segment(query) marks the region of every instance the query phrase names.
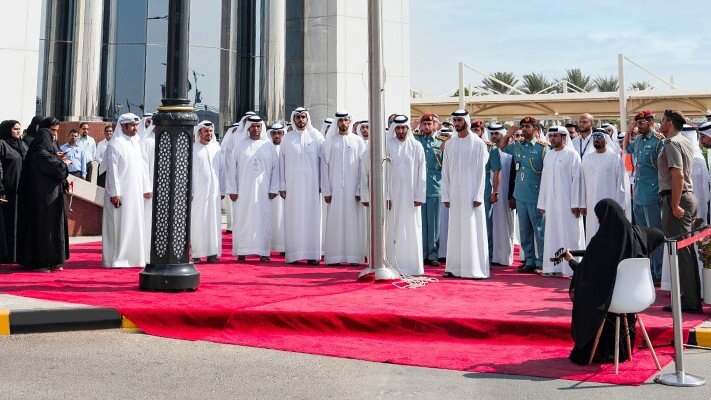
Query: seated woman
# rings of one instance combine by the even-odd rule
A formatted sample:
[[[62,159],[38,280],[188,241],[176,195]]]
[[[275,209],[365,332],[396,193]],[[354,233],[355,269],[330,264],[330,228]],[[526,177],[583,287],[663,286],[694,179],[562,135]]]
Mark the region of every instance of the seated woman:
[[[664,235],[659,229],[634,226],[628,221],[622,208],[618,203],[610,199],[604,199],[595,204],[594,211],[600,223],[600,228],[590,241],[586,249],[584,258],[578,264],[569,252],[563,256],[575,273],[570,288],[570,294],[573,301],[572,322],[572,334],[575,344],[569,358],[574,363],[584,365],[588,363],[594,340],[600,325],[605,323],[596,352],[595,362],[612,362],[615,342],[614,315],[608,312],[615,284],[618,264],[624,259],[642,257],[649,257],[653,250],[664,242]],[[636,321],[633,314],[627,314],[627,320],[632,343],[634,343],[634,329]],[[620,361],[626,361],[629,357],[624,342],[625,338],[621,334]]]

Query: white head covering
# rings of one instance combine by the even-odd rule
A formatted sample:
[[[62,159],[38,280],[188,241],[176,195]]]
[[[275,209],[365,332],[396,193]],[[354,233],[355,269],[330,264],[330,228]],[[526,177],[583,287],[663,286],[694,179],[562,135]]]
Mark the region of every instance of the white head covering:
[[[466,126],[466,128],[469,134],[478,139],[483,140],[482,138],[475,134],[471,131],[471,118],[469,114],[466,110],[461,110],[461,109],[456,111],[451,114],[452,119],[452,121],[454,117],[460,117],[464,118]],[[455,132],[453,130],[453,136]]]
[[[700,146],[699,141],[697,129],[695,126],[684,124],[681,131],[681,135],[688,139],[692,144],[693,150],[694,148],[695,157],[699,157],[703,158],[703,153]]]
[[[252,125],[257,124],[261,124],[261,128],[262,127],[259,140],[267,140],[272,141],[267,132],[266,126],[262,118],[255,114],[256,115],[251,115],[247,116],[246,120],[244,120],[244,131],[243,129],[244,134],[242,139],[249,139],[249,134],[248,130]]]
[[[233,132],[234,135],[236,135],[236,140],[238,140],[242,138],[246,135],[246,128],[245,123],[247,119],[251,116],[256,115],[253,111],[249,111],[245,113],[245,114],[240,120],[237,127],[236,128]]]
[[[552,126],[548,128],[546,135],[546,139],[550,142],[549,135],[553,133],[557,133],[565,137],[565,142],[564,146],[568,146],[572,148],[573,148],[572,141],[569,134],[568,129],[563,126],[555,125],[557,126]]]
[[[325,119],[323,123],[320,131],[323,136],[325,137],[330,126],[333,124],[334,120],[333,118],[329,117]]]
[[[403,115],[396,115],[393,119],[388,129],[386,138],[394,140],[398,140],[395,134],[395,128],[399,126],[405,126],[408,128],[408,132],[406,140],[415,140],[413,134],[412,130],[409,124],[409,120],[407,116]]]
[[[129,124],[138,124],[142,121],[141,120],[136,114],[130,113],[127,113],[120,115],[117,122],[118,125]]]
[[[205,127],[212,127],[213,129],[213,135],[211,140],[211,144],[212,143],[216,142],[216,137],[214,133],[214,125],[211,121],[207,120],[203,120],[198,123],[194,128],[194,143],[199,143],[200,140],[199,133],[200,130]]]
[[[358,122],[358,126],[356,130],[356,134],[365,140],[369,140],[369,136],[368,138],[363,137],[362,131],[364,126],[364,124],[369,124],[369,121],[367,120],[363,120]]]
[[[698,130],[700,134],[705,135],[711,137],[711,120],[710,122],[706,122],[699,126]]]
[[[606,143],[607,151],[615,153],[614,152],[618,149],[619,145],[618,144],[614,142],[605,129],[601,128],[594,128],[591,133],[602,133],[604,136]]]
[[[337,135],[339,130],[338,123],[338,119],[344,118],[348,118],[352,120],[352,116],[349,112],[345,111],[340,111],[335,113],[334,122],[330,125],[326,135],[326,138],[328,138],[332,135]]]
[[[279,123],[273,123],[268,129],[268,133],[271,137],[272,132],[280,130],[285,131],[285,127],[283,124]]]
[[[153,124],[152,120],[153,114],[151,113],[144,113],[140,124],[138,128],[138,135],[142,138],[148,134],[152,129],[153,128]],[[152,119],[148,127],[145,127],[145,123],[148,119]]]
[[[292,127],[292,130],[297,131],[296,125],[294,119],[297,114],[305,114],[307,117],[306,127],[305,127],[304,131],[309,133],[310,140],[315,140],[320,137],[323,138],[324,136],[317,129],[313,127],[311,117],[309,112],[307,108],[302,107],[298,107],[292,111],[289,121]]]

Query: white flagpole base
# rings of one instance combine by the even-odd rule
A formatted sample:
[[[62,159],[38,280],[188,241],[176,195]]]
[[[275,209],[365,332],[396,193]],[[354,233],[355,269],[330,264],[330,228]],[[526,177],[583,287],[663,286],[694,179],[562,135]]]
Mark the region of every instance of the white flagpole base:
[[[366,268],[359,274],[357,279],[360,280],[368,276],[373,275],[374,277],[374,281],[390,281],[400,279],[400,275],[393,269],[385,266],[377,268],[373,268],[369,266]]]
[[[681,372],[674,372],[676,373],[671,373],[657,376],[654,382],[669,386],[682,387],[692,387],[703,386],[706,382],[704,378],[698,377]]]

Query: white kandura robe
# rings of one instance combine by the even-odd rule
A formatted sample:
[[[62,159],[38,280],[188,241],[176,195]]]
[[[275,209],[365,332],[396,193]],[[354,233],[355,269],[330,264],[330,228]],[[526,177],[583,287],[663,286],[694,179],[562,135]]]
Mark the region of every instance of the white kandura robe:
[[[323,140],[320,134],[316,135],[306,131],[293,130],[285,135],[280,146],[280,191],[286,191],[286,197],[284,201],[284,221],[286,262],[293,262],[306,259],[321,260],[321,209],[322,199],[320,193],[320,148]]]
[[[272,200],[272,229],[271,252],[285,252],[284,243],[284,200],[278,195],[276,198]],[[280,157],[280,145],[275,145],[275,150]]]
[[[360,158],[365,148],[365,143],[361,137],[352,133],[344,135],[337,134],[329,136],[322,144],[321,169],[321,192],[323,196],[332,196],[331,203],[327,205],[327,215],[324,230],[324,260],[326,264],[345,263],[364,263],[362,237],[359,227],[363,216],[359,212],[361,205],[355,198],[359,190],[360,166]]]
[[[143,157],[146,163],[148,180],[150,187],[150,192],[153,191],[152,187],[154,182],[155,162],[155,133],[151,126],[149,127],[141,138],[140,143]],[[146,246],[145,245],[146,255],[146,261],[150,262],[151,241],[152,229],[152,212],[153,196],[149,199],[143,199],[144,207],[144,223]]]
[[[607,151],[603,153],[588,153],[582,161],[580,185],[580,199],[578,207],[587,209],[587,215],[585,227],[586,246],[599,228],[599,222],[594,212],[595,205],[602,199],[609,198],[616,201],[625,211],[626,216],[631,222],[631,198],[629,176],[624,165],[624,159],[617,154]]]
[[[235,229],[233,233],[233,255],[250,255],[269,256],[272,237],[272,202],[269,198],[269,194],[278,194],[279,174],[279,157],[271,140],[265,139],[252,140],[248,136],[234,143],[233,152],[234,158],[233,162],[235,166],[231,176],[227,176],[226,192],[238,195],[233,219]]]
[[[545,223],[543,265],[543,273],[562,273],[567,276],[572,276],[573,272],[565,261],[554,265],[550,260],[559,248],[576,249],[585,249],[585,241],[582,218],[576,218],[570,209],[578,207],[580,192],[580,174],[581,162],[580,157],[575,150],[568,146],[564,146],[561,150],[552,150],[547,152],[545,156],[537,208],[545,211]]]
[[[498,201],[492,205],[492,250],[491,261],[498,264],[510,266],[513,262],[514,250],[513,244],[514,221],[514,213],[510,208],[508,202],[510,172],[513,156],[509,154],[502,152],[498,149],[494,149],[499,155],[502,168],[499,173]]]
[[[207,146],[197,142],[193,144],[191,220],[191,236],[192,258],[199,258],[215,255],[220,256],[222,252],[221,211],[221,198],[225,193],[225,185],[222,164],[222,157],[220,145],[216,142],[210,142]]]
[[[148,167],[143,157],[138,136],[129,137],[123,134],[119,128],[108,145],[103,157],[107,168],[105,192],[102,222],[102,266],[111,268],[144,267],[146,263],[146,237],[144,215],[144,194],[152,191],[151,186],[148,181]],[[116,209],[110,201],[110,197],[121,196],[121,206]]]
[[[422,227],[420,207],[415,207],[414,202],[426,203],[426,172],[424,151],[421,144],[409,135],[405,141],[389,140],[386,144],[386,153],[390,159],[390,163],[386,164],[386,199],[391,202],[391,209],[386,211],[386,249],[387,261],[403,274],[412,276],[424,274],[422,247]]]
[[[450,202],[447,241],[447,258],[446,271],[458,277],[475,278],[488,278],[490,271],[484,200],[485,178],[485,166],[489,156],[484,140],[470,132],[465,138],[454,136],[447,141],[443,159],[441,187],[443,203]],[[472,206],[474,201],[482,203],[477,207]]]
[[[223,172],[227,183],[228,177],[235,175],[233,159],[235,157],[233,152],[234,144],[239,136],[238,128],[233,128],[226,133],[222,141],[221,146],[223,162]],[[234,215],[236,206],[236,202],[232,202],[226,195],[226,201],[227,229],[233,231],[235,227],[234,220]]]

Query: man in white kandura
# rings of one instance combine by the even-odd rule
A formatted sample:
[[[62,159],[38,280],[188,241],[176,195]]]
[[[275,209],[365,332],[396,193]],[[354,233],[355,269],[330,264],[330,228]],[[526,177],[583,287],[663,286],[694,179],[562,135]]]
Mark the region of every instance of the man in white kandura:
[[[220,143],[221,151],[223,176],[227,176],[224,172],[226,169],[226,162],[224,149],[226,144],[230,142],[233,135],[239,125],[237,122],[230,125],[224,134]],[[232,231],[232,203],[228,197],[222,199],[222,206],[225,212],[226,226],[226,233],[231,235]]]
[[[498,144],[506,133],[504,126],[498,123],[492,123],[488,129],[491,142],[496,146],[490,153],[490,161],[492,180],[492,192],[490,198],[492,210],[492,234],[493,250],[490,256],[492,262],[501,265],[511,266],[513,262],[513,248],[514,214],[508,203],[509,182],[512,160],[512,156],[499,150]]]
[[[271,251],[274,252],[284,253],[284,199],[277,195],[272,201],[272,232]],[[278,155],[280,154],[280,145],[285,133],[285,126],[279,123],[277,123],[272,125],[268,131],[270,137]]]
[[[360,196],[358,196],[360,157],[365,148],[365,143],[361,137],[351,133],[350,125],[353,120],[348,112],[338,112],[321,147],[321,192],[327,205],[327,216],[324,231],[324,260],[327,265],[333,265],[345,262],[355,265],[364,261],[363,256],[362,236],[359,229],[359,218]]]
[[[111,268],[144,267],[146,263],[146,246],[144,222],[144,199],[152,198],[152,188],[148,181],[147,165],[142,156],[137,130],[141,118],[128,112],[118,118],[117,131],[109,142],[103,157],[107,170],[102,223],[102,266]]]
[[[246,259],[246,255],[259,255],[262,262],[270,262],[270,257],[272,218],[272,200],[278,195],[279,158],[276,149],[267,135],[264,123],[258,115],[251,115],[245,122],[247,136],[235,138],[233,149],[234,160],[229,161],[235,164],[233,175],[227,177],[226,190],[231,200],[237,204],[233,216],[236,229],[233,233],[233,255],[238,256],[237,260],[243,263]]]
[[[280,148],[280,194],[284,200],[285,257],[287,263],[294,263],[306,259],[310,265],[317,265],[321,257],[321,200],[319,179],[321,146],[324,138],[311,124],[311,117],[305,108],[300,107],[292,112],[290,120],[294,128],[284,136]]]
[[[225,185],[222,167],[222,158],[220,144],[215,140],[212,121],[202,121],[197,125],[196,130],[197,137],[193,147],[192,183],[191,220],[191,243],[193,263],[199,263],[203,257],[207,257],[207,263],[216,263],[222,251],[221,212],[221,200],[225,195]]]
[[[386,165],[386,178],[385,182],[387,203],[386,236],[386,252],[388,262],[405,275],[420,275],[424,274],[422,244],[422,218],[420,208],[426,200],[426,177],[425,154],[422,146],[411,134],[407,117],[400,115],[394,118],[393,123],[389,129],[397,139],[386,141],[386,151],[387,157],[390,161]]]
[[[485,142],[470,130],[471,123],[469,113],[464,110],[456,110],[451,117],[457,134],[447,141],[443,160],[441,188],[442,192],[442,201],[445,207],[449,209],[449,223],[447,239],[447,262],[444,276],[480,279],[488,278],[490,269],[486,220],[484,208],[485,168],[489,156]]]
[[[148,182],[151,188],[154,182],[155,160],[155,134],[154,130],[155,126],[152,123],[152,114],[144,114],[144,118],[139,126],[139,131],[138,135],[143,158],[146,164],[147,170]],[[146,245],[146,261],[150,262],[151,241],[152,229],[152,211],[153,197],[144,199],[144,225]],[[141,134],[141,127],[145,128]]]
[[[232,162],[235,158],[233,150],[234,148],[234,144],[247,136],[247,131],[245,126],[247,118],[256,114],[249,110],[240,120],[236,127],[227,133],[226,134],[221,145],[223,161],[223,168],[225,179],[235,175],[235,170],[236,165]],[[228,199],[228,206],[230,209],[231,223],[227,225],[227,231],[231,234],[235,227],[234,215],[237,206],[236,202],[230,201]]]
[[[693,192],[698,204],[697,218],[701,219],[705,222],[707,221],[709,200],[710,200],[709,185],[711,177],[707,167],[707,163],[700,146],[698,132],[695,126],[685,124],[680,133],[690,141],[694,150],[694,158],[692,164],[691,178],[693,187]]]
[[[368,201],[363,199],[362,193],[363,191],[363,185],[369,185],[369,174],[363,170],[367,170],[371,167],[363,165],[365,154],[369,152],[369,120],[361,120],[356,130],[356,134],[365,140],[365,147],[360,159],[360,166],[359,170],[360,174],[357,195],[361,197],[361,201],[358,206],[359,218],[360,223],[359,230],[361,234],[361,240],[363,252],[363,258],[365,259],[369,256],[370,238],[370,208],[363,203]],[[369,163],[369,158],[367,162]]]
[[[599,222],[592,211],[594,207],[600,200],[608,198],[616,201],[625,211],[627,218],[631,220],[631,202],[629,177],[624,166],[624,161],[619,154],[608,148],[604,132],[592,131],[591,138],[595,152],[586,154],[582,161],[581,176],[581,194],[578,206],[582,215],[591,215],[585,219],[586,246],[599,228]]]
[[[548,129],[547,137],[552,149],[544,159],[543,168],[537,206],[539,212],[545,216],[545,221],[543,264],[542,272],[544,276],[564,275],[571,276],[573,272],[566,262],[555,265],[550,260],[559,248],[572,249],[585,249],[583,225],[579,207],[581,162],[580,157],[574,149],[566,128],[562,126],[553,126]]]

